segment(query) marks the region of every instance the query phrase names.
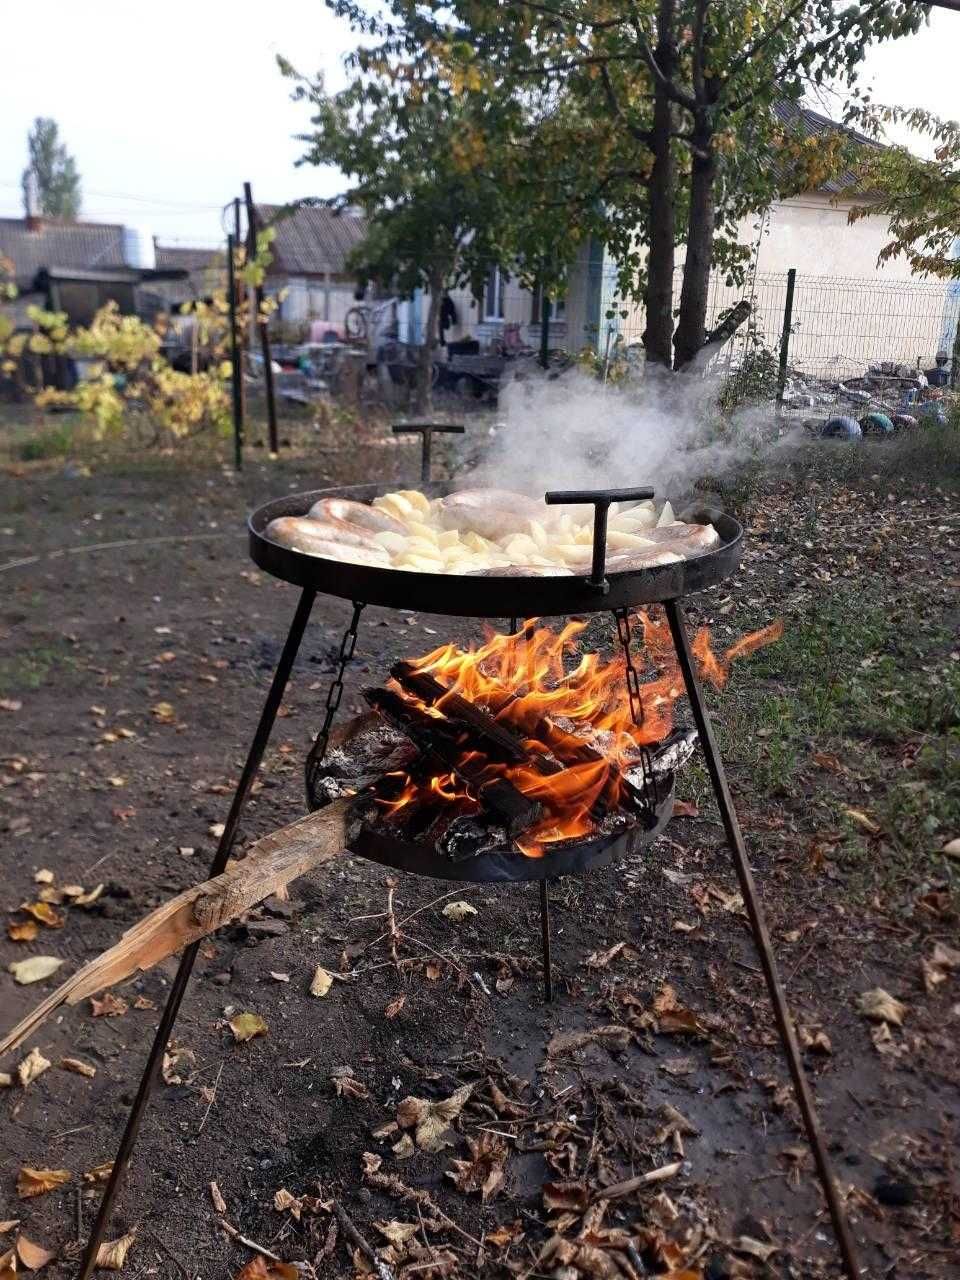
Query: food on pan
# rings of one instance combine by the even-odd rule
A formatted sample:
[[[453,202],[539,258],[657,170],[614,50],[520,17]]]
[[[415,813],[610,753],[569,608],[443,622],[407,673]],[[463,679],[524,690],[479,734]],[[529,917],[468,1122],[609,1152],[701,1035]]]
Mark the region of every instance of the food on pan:
[[[592,565],[593,517],[588,507],[550,507],[523,494],[503,489],[470,489],[433,500],[417,490],[400,490],[377,498],[369,505],[338,497],[320,498],[305,516],[278,517],[267,526],[266,536],[282,545],[313,556],[408,571],[474,576],[539,577],[589,574]],[[703,554],[721,543],[713,523],[677,520],[669,501],[658,509],[651,500],[620,509],[612,505],[608,517],[606,570],[611,574],[668,565]]]

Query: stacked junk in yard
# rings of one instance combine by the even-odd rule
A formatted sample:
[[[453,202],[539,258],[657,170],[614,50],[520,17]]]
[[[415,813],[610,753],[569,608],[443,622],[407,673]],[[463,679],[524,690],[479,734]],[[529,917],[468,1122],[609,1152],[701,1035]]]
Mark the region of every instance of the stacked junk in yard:
[[[231,910],[218,910],[209,881],[197,890],[176,945],[158,951],[156,936],[149,940],[149,964],[186,944],[77,1275],[89,1280],[204,935],[277,888],[276,866],[286,867],[282,884],[344,851],[398,870],[453,880],[503,884],[539,883],[545,1000],[554,996],[548,886],[558,876],[587,874],[654,841],[673,815],[675,776],[698,747],[702,750],[770,999],[775,1022],[848,1280],[860,1276],[843,1202],[832,1172],[745,846],[701,687],[701,676],[722,680],[726,662],[773,637],[774,628],[748,637],[717,660],[703,631],[691,638],[684,616],[684,598],[730,578],[741,560],[744,532],[738,521],[714,507],[687,511],[686,520],[712,524],[717,537],[710,551],[619,571],[607,560],[607,520],[612,504],[649,502],[652,488],[548,492],[546,504],[593,507],[591,570],[559,576],[536,576],[528,569],[471,576],[394,568],[306,554],[271,538],[267,528],[279,517],[302,517],[322,498],[369,503],[389,492],[386,486],[371,484],[344,489],[288,495],[259,507],[249,519],[249,554],[262,570],[299,588],[300,597],[223,829],[210,874],[223,880]],[[306,761],[308,816],[256,842],[244,861],[227,870],[241,815],[261,762],[318,594],[349,601],[353,608],[323,709],[323,721]],[[368,711],[341,726],[335,723],[364,611],[370,605],[470,619],[500,620],[505,629],[471,652],[443,644],[435,653],[394,665],[389,683],[364,690]],[[588,652],[571,671],[563,660],[584,616],[610,617],[617,655],[611,662]],[[429,498],[446,496],[454,486],[429,480],[425,446],[422,491]],[[692,713],[692,727],[674,723],[673,704],[685,693]],[[29,1018],[0,1044],[6,1050],[29,1033]],[[137,926],[112,951],[131,957]],[[566,620],[557,632],[538,621],[543,618]],[[51,996],[32,1017],[50,1012],[57,1000]]]

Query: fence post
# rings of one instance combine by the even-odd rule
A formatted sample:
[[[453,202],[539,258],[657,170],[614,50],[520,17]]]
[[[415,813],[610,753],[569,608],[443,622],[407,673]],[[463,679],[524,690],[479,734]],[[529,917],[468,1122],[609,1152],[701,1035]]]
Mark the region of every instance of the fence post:
[[[540,348],[539,358],[541,367],[546,370],[549,366],[549,360],[550,299],[545,284],[541,284]]]
[[[777,408],[778,414],[782,412],[782,408],[785,388],[791,330],[795,286],[797,273],[795,268],[789,268],[787,275],[787,285],[783,319],[783,325],[780,348],[777,400]]]
[[[271,350],[267,321],[261,315],[264,299],[264,289],[262,284],[256,284],[254,291],[254,297],[257,314],[256,321],[260,339],[262,356],[264,363],[264,382],[267,406],[269,451],[274,457],[278,452],[278,432]],[[248,263],[254,259],[257,249],[258,217],[252,194],[251,182],[244,182],[244,197],[247,211],[248,233]]]
[[[235,470],[242,471],[243,421],[242,384],[242,372],[238,346],[235,265],[235,238],[233,234],[227,234],[227,265],[230,335],[232,404],[234,431]]]

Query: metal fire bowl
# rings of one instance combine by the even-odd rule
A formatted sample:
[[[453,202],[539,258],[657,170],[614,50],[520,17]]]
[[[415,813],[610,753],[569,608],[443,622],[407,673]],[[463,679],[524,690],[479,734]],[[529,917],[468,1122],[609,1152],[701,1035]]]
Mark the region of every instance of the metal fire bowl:
[[[696,558],[654,568],[609,574],[607,592],[581,577],[487,577],[416,572],[352,564],[308,555],[281,546],[264,536],[268,523],[279,516],[303,516],[320,498],[339,497],[367,503],[396,489],[396,485],[371,484],[321,490],[278,498],[256,509],[248,520],[250,553],[254,562],[271,575],[304,588],[358,602],[408,610],[463,617],[503,618],[565,615],[604,611],[671,600],[715,585],[736,571],[742,554],[743,527],[726,514],[714,524],[722,540],[719,547]],[[430,496],[443,496],[455,490],[451,484],[421,484],[420,488]]]
[[[397,839],[364,825],[348,845],[353,854],[398,870],[446,880],[479,883],[503,883],[547,880],[562,875],[581,874],[608,864],[618,857],[632,853],[653,842],[660,834],[672,815],[674,800],[674,777],[671,773],[660,780],[661,798],[655,810],[655,824],[647,829],[635,825],[608,836],[557,843],[542,858],[531,858],[514,849],[494,850],[457,863],[430,849]]]

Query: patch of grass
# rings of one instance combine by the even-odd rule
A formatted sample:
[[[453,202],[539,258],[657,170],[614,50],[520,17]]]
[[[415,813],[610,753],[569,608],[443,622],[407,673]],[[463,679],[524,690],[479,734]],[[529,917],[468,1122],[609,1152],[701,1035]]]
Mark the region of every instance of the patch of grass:
[[[76,671],[76,661],[69,653],[50,647],[41,647],[0,660],[0,689],[13,691],[34,690],[42,686],[54,672]]]
[[[20,440],[15,447],[16,456],[23,461],[37,461],[68,456],[72,452],[74,441],[74,433],[65,422],[54,426],[48,427]]]
[[[786,632],[781,642],[760,651],[750,662],[749,677],[717,699],[723,751],[748,774],[751,786],[763,796],[786,798],[816,822],[825,821],[849,835],[843,849],[843,862],[863,890],[908,874],[931,874],[930,852],[960,830],[960,664],[948,657],[953,641],[950,626],[925,618],[924,629],[910,636],[885,606],[867,604],[860,596],[838,594],[818,607],[816,617]],[[846,777],[818,768],[815,782],[802,778],[816,751],[836,756],[851,769]],[[880,844],[865,839],[863,830],[844,811],[851,807],[867,809],[884,833]]]

